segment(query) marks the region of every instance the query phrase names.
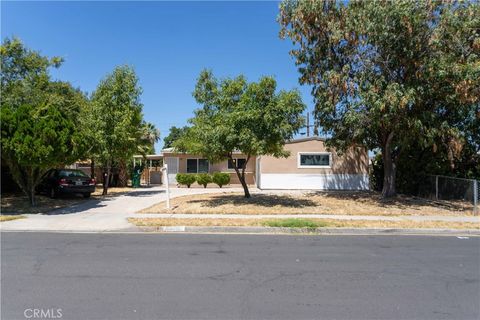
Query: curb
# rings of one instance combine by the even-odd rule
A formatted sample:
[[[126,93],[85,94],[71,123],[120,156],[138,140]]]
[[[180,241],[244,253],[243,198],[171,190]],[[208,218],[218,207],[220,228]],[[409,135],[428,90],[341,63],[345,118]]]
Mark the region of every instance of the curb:
[[[314,229],[306,228],[292,228],[270,227],[223,227],[207,226],[203,227],[187,226],[168,226],[166,227],[137,227],[141,231],[148,232],[171,233],[222,233],[245,234],[299,234],[316,235],[329,234],[369,235],[443,235],[447,235],[451,236],[456,235],[480,236],[480,230],[474,229],[413,229],[372,228],[318,228]]]

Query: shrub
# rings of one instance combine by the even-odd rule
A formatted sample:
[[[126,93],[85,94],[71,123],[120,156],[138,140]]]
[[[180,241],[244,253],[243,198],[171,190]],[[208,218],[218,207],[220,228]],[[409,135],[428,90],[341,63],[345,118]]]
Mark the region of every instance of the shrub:
[[[181,185],[186,185],[189,189],[192,183],[193,184],[196,180],[196,176],[193,174],[178,173],[176,176],[176,178],[177,182]]]
[[[216,184],[217,184],[221,189],[223,185],[226,185],[230,183],[230,174],[228,173],[215,172],[212,177],[212,181]]]
[[[204,186],[204,188],[206,188],[208,183],[211,183],[212,181],[212,177],[208,174],[206,173],[196,174],[196,179],[197,183]]]

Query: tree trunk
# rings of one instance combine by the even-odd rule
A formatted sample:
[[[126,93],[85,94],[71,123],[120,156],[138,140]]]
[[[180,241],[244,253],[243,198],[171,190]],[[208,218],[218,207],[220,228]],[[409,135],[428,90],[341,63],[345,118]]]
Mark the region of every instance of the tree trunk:
[[[250,198],[251,196],[249,192],[249,190],[245,180],[245,169],[249,159],[249,157],[247,157],[247,159],[245,163],[243,169],[242,167],[242,172],[239,171],[236,165],[236,162],[233,161],[233,158],[230,158],[234,165],[234,167],[235,171],[244,190],[244,197],[246,198]]]
[[[35,189],[41,178],[46,171],[45,169],[26,167],[20,166],[16,160],[12,161],[9,158],[4,160],[8,166],[13,179],[28,198],[29,202],[32,207],[36,206],[36,200]]]
[[[242,186],[244,190],[244,197],[246,198],[250,198],[251,196],[249,192],[249,191],[248,187],[246,183],[244,174],[241,174],[236,168],[236,172]]]
[[[396,177],[396,159],[393,158],[391,147],[391,140],[394,135],[390,134],[386,141],[385,145],[382,149],[382,155],[384,166],[384,174],[382,194],[382,198],[387,198],[396,196],[396,189],[395,185]]]
[[[32,187],[31,187],[28,193],[28,195],[29,201],[31,206],[34,207],[36,206],[35,187],[34,186]]]
[[[91,159],[90,170],[91,168],[91,179],[95,179],[95,163],[94,159]]]
[[[118,180],[118,187],[126,187],[127,185],[128,176],[127,175],[127,169],[126,165],[125,160],[121,159],[119,163]]]
[[[107,195],[108,191],[108,188],[110,180],[110,175],[111,171],[110,164],[107,164],[106,172],[104,169],[103,176],[103,190],[102,195]]]

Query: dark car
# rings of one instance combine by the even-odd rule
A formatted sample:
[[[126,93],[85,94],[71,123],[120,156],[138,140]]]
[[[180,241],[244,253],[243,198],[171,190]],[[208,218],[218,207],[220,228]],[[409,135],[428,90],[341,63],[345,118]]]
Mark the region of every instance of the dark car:
[[[38,193],[45,193],[53,198],[60,194],[81,194],[86,198],[90,197],[91,193],[95,192],[95,179],[91,179],[87,174],[80,170],[72,169],[51,169],[42,178],[40,183],[37,188]]]

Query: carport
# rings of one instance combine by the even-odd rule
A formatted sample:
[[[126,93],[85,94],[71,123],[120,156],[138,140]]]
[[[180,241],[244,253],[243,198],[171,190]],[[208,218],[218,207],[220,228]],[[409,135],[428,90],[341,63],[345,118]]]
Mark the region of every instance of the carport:
[[[155,155],[145,155],[147,156],[139,155],[133,155],[133,166],[145,164],[145,166],[141,176],[141,184],[148,185],[158,185],[162,184],[162,174],[161,169],[163,165],[163,154],[159,154]]]

